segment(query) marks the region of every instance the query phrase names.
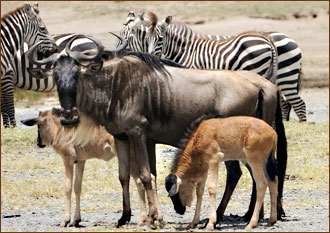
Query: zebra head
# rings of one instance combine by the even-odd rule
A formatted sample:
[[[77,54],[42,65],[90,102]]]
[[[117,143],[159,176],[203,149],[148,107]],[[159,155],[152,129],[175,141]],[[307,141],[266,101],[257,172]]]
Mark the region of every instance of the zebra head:
[[[164,45],[164,37],[166,36],[166,32],[169,25],[172,21],[172,16],[169,16],[164,19],[160,21],[159,20],[156,24],[152,24],[148,29],[147,36],[146,34],[146,39],[148,46],[148,53],[158,56],[161,56],[163,51]]]
[[[31,46],[41,41],[44,41],[40,44],[39,49],[39,51],[43,53],[50,51],[50,52],[54,51],[56,47],[55,45],[55,41],[54,40],[49,33],[44,23],[38,14],[39,12],[38,8],[38,4],[33,5],[33,7],[29,4],[25,3],[23,9],[24,12],[27,18],[26,25],[25,23],[24,30],[24,41],[30,46]]]

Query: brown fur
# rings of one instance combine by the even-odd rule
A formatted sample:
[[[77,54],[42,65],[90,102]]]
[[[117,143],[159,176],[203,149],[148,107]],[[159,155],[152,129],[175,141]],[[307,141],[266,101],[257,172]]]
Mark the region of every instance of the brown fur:
[[[64,164],[66,173],[65,184],[66,201],[65,214],[60,227],[65,227],[70,222],[71,210],[71,200],[73,173],[73,165],[76,164],[76,168],[74,188],[77,201],[76,202],[76,209],[73,224],[71,225],[78,226],[81,219],[80,210],[80,198],[82,182],[82,178],[84,169],[85,161],[89,159],[95,158],[107,161],[118,155],[117,154],[113,136],[107,132],[103,126],[98,125],[90,118],[82,115],[81,122],[77,127],[65,128],[60,124],[59,116],[58,116],[49,110],[40,113],[39,117],[37,119],[37,123],[39,127],[40,137],[43,144],[52,146],[57,153],[62,157]],[[131,151],[131,175],[134,179],[138,190],[140,201],[140,211],[141,209],[139,224],[144,224],[147,218],[147,213],[144,192],[145,194],[145,189],[139,178],[134,161],[134,155]],[[159,209],[158,204],[156,209]]]
[[[217,182],[218,178],[218,167],[221,162],[229,160],[240,160],[247,164],[251,167],[257,186],[257,202],[250,222],[245,229],[250,229],[256,226],[258,222],[260,209],[262,205],[266,189],[266,182],[269,185],[271,198],[271,216],[268,225],[273,225],[277,219],[276,205],[277,195],[277,176],[273,182],[265,171],[265,167],[269,156],[274,160],[276,146],[277,144],[277,134],[267,123],[257,118],[238,116],[239,117],[220,118],[205,120],[199,125],[197,129],[192,135],[187,145],[174,168],[172,174],[176,175],[181,180],[181,184],[178,189],[180,200],[184,206],[192,204],[191,203],[194,190],[202,195],[197,195],[196,211],[193,221],[189,224],[189,228],[194,227],[198,224],[203,191],[207,176],[209,170],[209,176],[208,187],[211,203],[211,211],[207,229],[213,229],[216,219],[216,207],[215,203]]]

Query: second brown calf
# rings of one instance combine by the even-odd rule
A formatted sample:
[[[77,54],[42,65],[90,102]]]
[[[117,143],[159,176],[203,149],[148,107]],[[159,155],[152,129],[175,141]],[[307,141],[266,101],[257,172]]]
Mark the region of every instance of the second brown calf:
[[[275,158],[275,153],[277,142],[277,135],[273,128],[263,121],[258,118],[238,116],[237,117],[221,118],[215,118],[202,121],[201,123],[191,136],[183,152],[176,159],[171,174],[166,177],[166,188],[171,198],[177,213],[184,214],[186,206],[190,206],[192,201],[194,189],[196,189],[197,199],[195,214],[193,220],[188,226],[188,228],[196,227],[199,221],[203,193],[207,177],[209,172],[208,188],[211,208],[209,220],[206,228],[213,229],[216,223],[217,218],[216,213],[216,192],[218,177],[218,167],[221,162],[229,160],[239,160],[247,164],[251,167],[257,188],[257,199],[251,220],[245,229],[250,229],[256,226],[258,222],[260,209],[262,206],[267,186],[269,186],[271,199],[271,212],[268,225],[273,225],[277,219],[277,178]]]

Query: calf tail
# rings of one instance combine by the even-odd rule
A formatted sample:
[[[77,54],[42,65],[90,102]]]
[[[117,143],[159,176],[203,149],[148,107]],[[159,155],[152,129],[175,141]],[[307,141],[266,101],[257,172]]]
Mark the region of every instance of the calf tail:
[[[287,141],[284,128],[281,109],[280,104],[280,100],[279,91],[278,93],[277,106],[275,118],[275,122],[276,132],[278,136],[277,151],[277,157],[278,179],[278,201],[281,201],[283,196],[283,191],[284,181],[287,164]],[[285,215],[283,210],[283,208],[279,214],[278,212],[278,216],[280,219],[281,215]]]
[[[270,154],[267,160],[265,172],[267,176],[265,177],[271,181],[275,181],[276,175],[277,177],[278,170],[277,165],[277,161],[275,159],[275,153],[276,145],[275,143],[274,147],[270,153]]]

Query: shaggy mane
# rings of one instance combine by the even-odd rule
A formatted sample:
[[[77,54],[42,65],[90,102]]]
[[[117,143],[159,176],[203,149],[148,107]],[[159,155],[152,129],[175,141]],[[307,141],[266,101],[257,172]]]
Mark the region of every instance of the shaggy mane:
[[[171,171],[171,172],[175,172],[174,171],[177,167],[179,160],[192,136],[195,132],[202,121],[213,118],[224,118],[224,116],[220,115],[216,111],[212,111],[212,112],[205,114],[193,121],[192,121],[190,125],[187,129],[184,134],[184,137],[180,140],[179,147],[175,152],[174,158],[172,162]]]

